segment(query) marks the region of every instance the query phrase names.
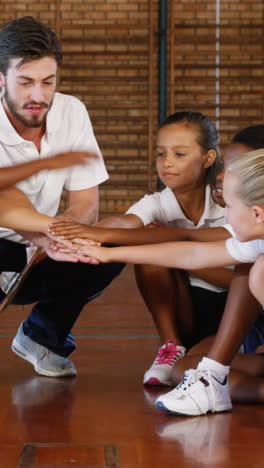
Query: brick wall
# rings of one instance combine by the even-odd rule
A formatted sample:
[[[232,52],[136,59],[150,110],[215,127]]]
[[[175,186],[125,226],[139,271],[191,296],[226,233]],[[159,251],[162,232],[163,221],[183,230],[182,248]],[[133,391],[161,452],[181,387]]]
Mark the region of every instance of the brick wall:
[[[0,16],[0,24],[17,17],[29,14],[47,23],[55,30],[63,45],[64,59],[60,77],[59,91],[77,96],[85,103],[90,114],[97,139],[105,158],[110,180],[101,186],[101,217],[114,212],[122,212],[145,193],[155,188],[155,170],[152,155],[158,119],[157,72],[158,52],[157,48],[158,14],[158,0],[62,0],[39,2],[32,0],[19,1],[5,0],[2,5]],[[169,16],[168,59],[168,113],[184,109],[194,109],[208,114],[218,125],[222,147],[236,130],[250,124],[263,121],[263,0],[168,0]],[[220,22],[217,23],[216,5],[220,2]],[[216,47],[217,33],[220,39]]]
[[[257,0],[191,0],[183,0],[179,2],[170,1],[172,19],[170,33],[173,38],[171,45],[173,49],[172,57],[174,62],[170,71],[170,109],[187,109],[192,108],[206,113],[217,123],[222,147],[226,144],[237,130],[248,125],[263,122],[263,0]],[[220,8],[217,16],[217,3]]]

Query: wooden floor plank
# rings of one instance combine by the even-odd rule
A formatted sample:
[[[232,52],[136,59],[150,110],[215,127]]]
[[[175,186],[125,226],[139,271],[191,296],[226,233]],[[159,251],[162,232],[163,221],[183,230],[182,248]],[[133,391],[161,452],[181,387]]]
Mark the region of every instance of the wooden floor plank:
[[[155,398],[166,391],[158,388],[143,389],[142,377],[152,360],[159,342],[156,331],[136,287],[131,266],[123,272],[100,298],[86,306],[74,330],[78,347],[72,358],[78,370],[78,377],[55,379],[38,376],[30,365],[11,352],[10,348],[13,337],[20,322],[27,314],[31,307],[10,306],[1,317],[0,329],[1,361],[0,454],[0,468],[67,468],[71,467],[86,468],[173,468],[207,467],[212,468],[263,468],[264,448],[263,440],[264,430],[264,407],[260,405],[235,405],[232,413],[212,415],[194,418],[169,417],[154,409]]]

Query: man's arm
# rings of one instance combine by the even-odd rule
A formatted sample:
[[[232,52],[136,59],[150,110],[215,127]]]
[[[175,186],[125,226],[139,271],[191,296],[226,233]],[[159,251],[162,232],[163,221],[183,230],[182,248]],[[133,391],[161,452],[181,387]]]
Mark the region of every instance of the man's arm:
[[[58,217],[62,219],[68,219],[84,223],[85,224],[92,224],[96,222],[98,218],[99,204],[99,193],[98,186],[96,186],[91,188],[82,190],[70,191],[66,192],[68,208]],[[55,245],[53,245],[52,241],[45,236],[40,236],[32,240],[37,244],[37,245],[43,247],[48,256],[58,261],[67,261],[76,262],[78,261],[74,253],[69,250],[64,253],[57,249]]]
[[[99,193],[98,186],[82,190],[66,191],[67,202],[68,206],[64,213],[63,212],[58,218],[65,219],[69,219],[80,223],[87,224],[93,224],[97,222],[99,209]]]
[[[130,230],[133,229],[133,231],[136,229],[142,232],[142,228],[144,228],[144,224],[142,220],[136,215],[132,214],[122,214],[108,217],[100,221],[93,227],[99,235],[102,235],[102,232],[109,238],[104,241],[107,242],[112,243],[112,239],[117,244],[125,242],[126,232],[130,232],[129,237],[131,233]],[[97,229],[100,228],[100,230]]]
[[[128,229],[135,228],[143,228],[143,223],[139,217],[134,215],[119,215],[106,218],[98,222],[99,202],[99,193],[98,186],[84,190],[66,191],[68,206],[68,208],[57,218],[69,220],[70,219],[75,222],[83,224],[74,225],[76,224],[74,223],[70,225],[81,227],[86,233],[95,231],[101,234],[106,226],[105,233],[109,235],[109,242],[112,242],[111,233],[114,237],[117,228],[124,228]],[[92,227],[89,225],[94,225],[96,222],[96,227]],[[117,243],[119,243],[119,238],[118,236]],[[112,228],[116,228],[113,232]],[[78,233],[80,232],[78,228]],[[62,223],[63,227],[64,223]]]

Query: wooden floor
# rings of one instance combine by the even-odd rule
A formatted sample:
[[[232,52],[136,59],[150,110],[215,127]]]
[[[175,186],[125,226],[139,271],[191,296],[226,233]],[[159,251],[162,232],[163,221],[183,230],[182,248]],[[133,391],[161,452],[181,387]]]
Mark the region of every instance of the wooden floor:
[[[234,467],[239,468],[264,467],[264,407],[255,405],[249,406],[235,405],[232,413],[221,414],[192,418],[166,416],[154,409],[154,402],[162,389],[143,389],[142,376],[154,357],[158,339],[149,315],[137,291],[131,266],[124,271],[100,298],[86,306],[75,328],[75,334],[79,348],[72,358],[79,372],[76,379],[56,379],[41,377],[34,373],[33,367],[12,353],[10,345],[19,323],[27,315],[29,308],[9,307],[1,317],[1,353],[0,468],[26,467],[31,468],[103,468],[107,467],[136,468]]]

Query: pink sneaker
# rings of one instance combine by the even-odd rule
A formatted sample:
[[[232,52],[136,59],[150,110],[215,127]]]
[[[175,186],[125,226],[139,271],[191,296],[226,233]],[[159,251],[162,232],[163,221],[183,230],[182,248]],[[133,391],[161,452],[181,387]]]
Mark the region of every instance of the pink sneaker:
[[[185,355],[186,350],[184,347],[176,345],[176,339],[168,339],[164,345],[159,348],[158,353],[152,365],[146,372],[144,375],[143,382],[144,385],[161,386],[171,386],[176,385],[171,381],[171,376],[172,368],[177,360]]]

